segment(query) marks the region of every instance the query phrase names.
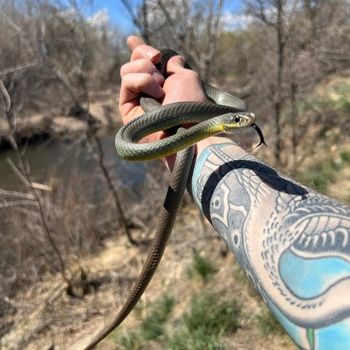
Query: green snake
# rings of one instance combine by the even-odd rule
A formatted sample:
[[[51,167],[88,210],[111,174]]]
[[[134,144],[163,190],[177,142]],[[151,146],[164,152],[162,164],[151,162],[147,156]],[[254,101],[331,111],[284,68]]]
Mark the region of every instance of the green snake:
[[[262,133],[255,123],[255,117],[253,113],[246,112],[246,107],[244,101],[222,90],[220,90],[202,81],[203,88],[210,102],[177,102],[160,107],[162,108],[147,107],[150,111],[136,118],[120,129],[115,138],[115,144],[118,155],[124,159],[132,161],[140,161],[163,158],[186,148],[208,137],[222,132],[250,126],[254,127],[260,136],[260,144],[265,143]],[[181,126],[188,123],[194,123],[195,125],[181,132],[156,142],[137,144],[141,139],[155,132]],[[171,57],[177,55],[177,53],[168,49],[162,50],[162,58],[158,67],[161,73],[166,77],[166,64]],[[184,68],[191,69],[187,62]]]
[[[160,262],[173,226],[178,208],[181,202],[189,176],[194,155],[194,148],[190,146],[207,137],[222,132],[250,126],[254,127],[260,136],[260,144],[265,143],[262,133],[255,123],[255,115],[245,111],[245,105],[243,101],[236,97],[202,82],[204,91],[211,102],[186,102],[174,103],[163,106],[153,100],[152,106],[149,99],[141,99],[141,105],[146,113],[134,119],[119,130],[115,138],[116,149],[119,156],[128,160],[139,161],[162,158],[172,154],[177,153],[176,161],[174,167],[171,180],[164,203],[159,216],[159,222],[143,268],[130,293],[127,300],[119,312],[109,323],[95,334],[85,344],[79,343],[70,349],[88,350],[94,348],[101,340],[122,323],[138,302],[153,276]],[[181,131],[162,140],[151,143],[136,143],[146,136],[157,131],[173,129],[187,123],[196,124],[186,130],[181,127]],[[162,58],[158,68],[166,79],[166,63],[172,56],[177,55],[173,50],[162,50]],[[185,68],[190,68],[186,63]]]

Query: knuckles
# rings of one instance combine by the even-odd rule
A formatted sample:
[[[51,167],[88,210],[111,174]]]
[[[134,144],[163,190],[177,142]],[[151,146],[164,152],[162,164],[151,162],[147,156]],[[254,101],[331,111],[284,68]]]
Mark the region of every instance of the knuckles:
[[[146,59],[137,59],[137,60],[130,62],[126,63],[122,66],[120,70],[120,75],[122,79],[126,74],[133,73],[146,73],[151,74],[155,72],[156,70],[155,65],[150,61]]]

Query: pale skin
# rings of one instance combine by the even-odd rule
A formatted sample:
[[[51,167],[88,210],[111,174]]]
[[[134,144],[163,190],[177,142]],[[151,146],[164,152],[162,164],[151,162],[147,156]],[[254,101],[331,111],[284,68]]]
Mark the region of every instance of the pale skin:
[[[269,307],[299,347],[306,349],[347,349],[350,339],[350,207],[311,190],[282,175],[249,154],[227,138],[213,137],[197,143],[197,161],[194,166],[192,180],[193,199],[217,231],[225,240],[246,273]],[[183,101],[205,101],[206,97],[202,89],[198,74],[183,67],[184,59],[180,56],[173,57],[168,63],[167,70],[171,74],[165,81],[155,67],[160,58],[160,52],[154,48],[146,45],[137,36],[128,37],[128,45],[132,52],[130,62],[121,68],[122,80],[119,107],[125,123],[144,113],[139,105],[140,94],[147,94],[165,104]],[[151,136],[145,141],[150,142],[164,137],[164,133],[160,132]],[[167,158],[168,166],[172,167],[174,158]]]

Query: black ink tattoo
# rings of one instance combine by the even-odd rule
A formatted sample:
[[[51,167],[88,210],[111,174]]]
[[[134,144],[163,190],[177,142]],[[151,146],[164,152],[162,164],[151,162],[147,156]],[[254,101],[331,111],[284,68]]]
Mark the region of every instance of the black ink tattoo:
[[[192,191],[195,200],[214,227],[226,241],[250,279],[265,300],[277,310],[289,322],[297,327],[307,329],[308,344],[315,344],[315,340],[321,333],[309,332],[311,330],[327,327],[346,319],[350,316],[350,233],[350,208],[328,197],[318,194],[299,184],[279,174],[271,168],[247,154],[234,144],[212,145],[203,153],[194,170],[192,182]],[[350,339],[350,330],[346,340]]]

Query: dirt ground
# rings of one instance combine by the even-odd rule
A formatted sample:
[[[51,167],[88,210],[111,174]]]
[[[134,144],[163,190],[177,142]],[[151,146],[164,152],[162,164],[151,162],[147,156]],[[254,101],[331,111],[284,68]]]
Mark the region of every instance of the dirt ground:
[[[67,295],[60,276],[48,276],[17,295],[15,299],[8,301],[17,312],[6,316],[2,322],[11,326],[11,330],[1,340],[1,349],[12,350],[22,350],[50,349],[61,350],[66,349],[78,340],[88,337],[109,319],[114,316],[126,298],[128,291],[138,274],[145,259],[147,249],[133,246],[123,236],[118,239],[109,242],[104,250],[96,256],[88,256],[80,261],[80,265],[86,273],[91,289],[81,298],[72,297]],[[175,299],[176,303],[169,323],[175,326],[188,307],[190,299],[204,288],[203,282],[189,277],[188,270],[192,263],[194,249],[209,260],[217,267],[217,271],[208,284],[206,288],[235,299],[243,309],[238,332],[221,338],[227,349],[267,349],[271,350],[296,348],[286,335],[280,333],[264,335],[257,325],[256,317],[266,308],[260,298],[242,275],[234,257],[210,226],[202,221],[194,205],[188,205],[180,213],[171,239],[159,268],[138,307],[128,318],[122,326],[122,333],[134,329],[147,314],[151,306],[165,293],[171,292]],[[108,337],[96,349],[126,349],[117,344],[115,337]],[[160,349],[159,344],[147,344],[147,349]],[[78,266],[71,266],[71,270],[78,270]]]

